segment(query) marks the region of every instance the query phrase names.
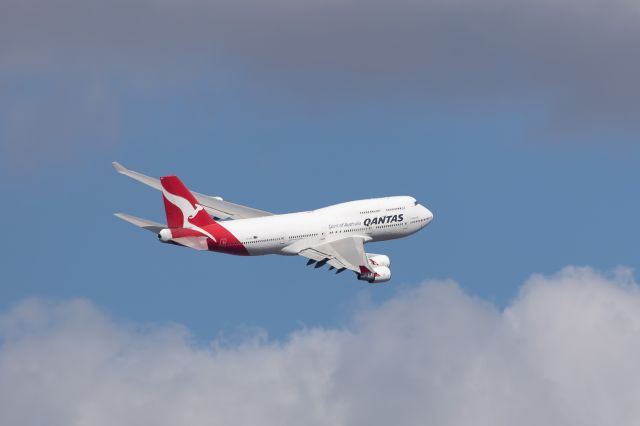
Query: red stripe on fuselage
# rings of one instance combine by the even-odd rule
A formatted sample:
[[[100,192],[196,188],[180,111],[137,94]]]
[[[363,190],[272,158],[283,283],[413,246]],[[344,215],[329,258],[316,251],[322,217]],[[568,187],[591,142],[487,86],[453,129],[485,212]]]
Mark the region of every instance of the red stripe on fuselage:
[[[229,231],[219,223],[215,222],[215,223],[204,226],[201,228],[215,237],[216,241],[214,241],[209,238],[207,240],[209,251],[219,252],[236,255],[248,256],[249,253],[244,245]]]

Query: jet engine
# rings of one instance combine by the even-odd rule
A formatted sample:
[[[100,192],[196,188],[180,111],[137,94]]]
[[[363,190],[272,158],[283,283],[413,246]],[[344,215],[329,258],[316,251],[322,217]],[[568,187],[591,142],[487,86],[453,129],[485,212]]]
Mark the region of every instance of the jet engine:
[[[373,266],[381,266],[390,267],[390,260],[388,256],[380,254],[366,253],[366,255],[370,262]]]
[[[373,272],[369,272],[363,273],[358,274],[358,279],[361,280],[366,281],[370,283],[380,283],[388,281],[391,279],[391,272],[388,266],[372,266]]]
[[[172,239],[172,233],[170,229],[162,229],[158,234],[158,239],[162,242],[170,242]]]

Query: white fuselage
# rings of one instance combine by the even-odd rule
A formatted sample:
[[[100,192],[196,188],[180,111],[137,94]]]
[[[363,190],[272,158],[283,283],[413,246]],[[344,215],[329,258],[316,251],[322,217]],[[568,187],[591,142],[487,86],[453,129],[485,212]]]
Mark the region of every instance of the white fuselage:
[[[361,236],[366,243],[401,238],[414,233],[425,227],[433,218],[432,213],[410,196],[395,196],[347,202],[309,211],[221,222],[219,223],[238,239],[244,246],[250,255],[264,255],[268,254],[295,255],[305,248],[340,239],[346,236]]]

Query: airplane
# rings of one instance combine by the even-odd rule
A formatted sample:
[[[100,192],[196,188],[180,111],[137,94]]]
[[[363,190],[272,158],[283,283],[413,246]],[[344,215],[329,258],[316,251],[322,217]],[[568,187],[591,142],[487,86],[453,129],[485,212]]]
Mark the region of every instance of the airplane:
[[[355,272],[357,279],[371,283],[387,282],[391,279],[390,260],[386,255],[365,252],[363,244],[406,237],[421,230],[433,220],[433,213],[411,196],[394,196],[345,202],[314,210],[284,214],[276,214],[229,202],[217,196],[210,196],[190,191],[177,176],[165,176],[156,179],[128,169],[117,162],[112,163],[117,172],[156,189],[162,191],[167,223],[166,225],[122,213],[114,213],[117,217],[141,228],[155,233],[160,242],[202,250],[247,256],[274,254],[291,256],[298,255],[308,259],[307,264],[319,268],[327,264],[338,273],[348,270]]]

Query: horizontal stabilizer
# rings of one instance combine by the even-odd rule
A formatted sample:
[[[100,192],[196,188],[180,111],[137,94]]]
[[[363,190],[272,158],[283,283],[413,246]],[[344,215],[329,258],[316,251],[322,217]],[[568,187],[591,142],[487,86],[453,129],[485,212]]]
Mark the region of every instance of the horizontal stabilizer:
[[[166,228],[166,225],[133,216],[127,214],[121,213],[115,213],[114,215],[119,218],[130,223],[139,227],[158,234],[161,230]]]

